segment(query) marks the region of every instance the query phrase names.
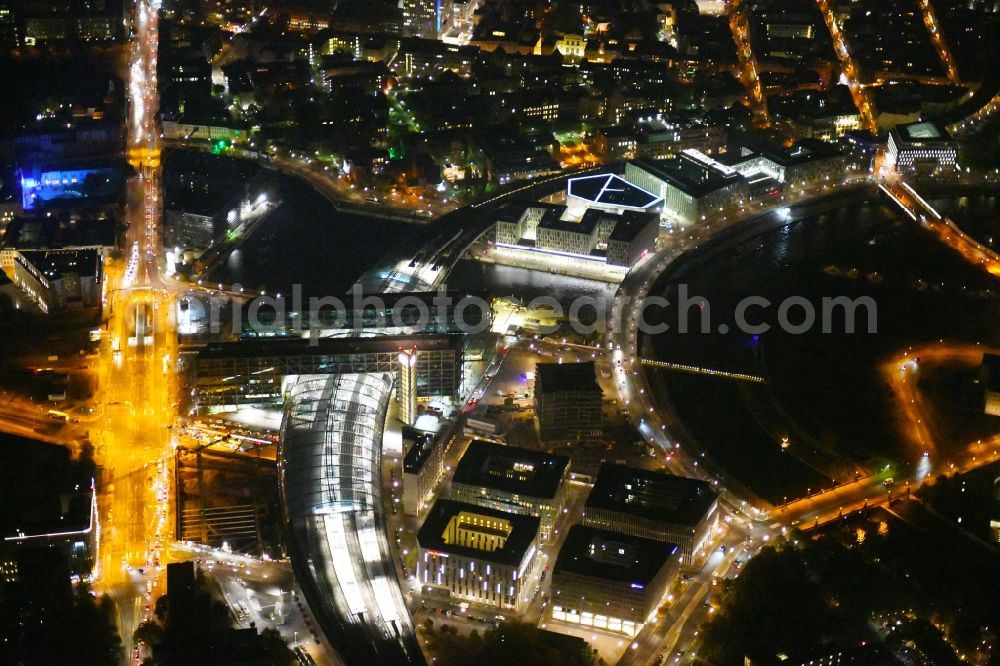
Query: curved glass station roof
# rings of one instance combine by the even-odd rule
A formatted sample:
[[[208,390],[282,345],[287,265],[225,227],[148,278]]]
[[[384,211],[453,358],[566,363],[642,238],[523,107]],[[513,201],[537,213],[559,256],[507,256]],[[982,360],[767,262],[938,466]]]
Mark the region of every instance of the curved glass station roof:
[[[394,568],[386,534],[380,488],[382,430],[395,376],[389,373],[329,375],[301,375],[286,378],[290,387],[282,430],[281,473],[286,515],[291,527],[292,557],[298,579],[328,638],[346,663],[424,664]]]

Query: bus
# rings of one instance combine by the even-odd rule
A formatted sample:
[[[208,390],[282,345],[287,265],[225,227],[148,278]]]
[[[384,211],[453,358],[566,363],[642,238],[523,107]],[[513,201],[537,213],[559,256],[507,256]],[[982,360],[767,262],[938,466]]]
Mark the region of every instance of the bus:
[[[66,423],[69,422],[69,415],[64,412],[56,410],[49,410],[48,413],[49,418]]]

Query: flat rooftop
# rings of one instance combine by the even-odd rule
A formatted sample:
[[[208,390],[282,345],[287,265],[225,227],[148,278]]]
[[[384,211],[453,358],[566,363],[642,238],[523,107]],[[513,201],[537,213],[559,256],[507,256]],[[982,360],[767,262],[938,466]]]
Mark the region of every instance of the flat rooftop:
[[[601,393],[601,389],[597,382],[594,362],[584,362],[582,363],[540,363],[536,365],[536,392],[540,394],[567,392],[591,391]]]
[[[578,524],[570,528],[555,564],[554,574],[573,574],[620,583],[630,583],[639,590],[650,584],[670,558],[675,557],[679,548],[677,544],[626,535]]]
[[[421,548],[514,566],[520,564],[525,554],[535,540],[540,523],[539,517],[507,513],[466,503],[441,499],[436,501],[428,513],[417,534],[417,539]],[[505,520],[510,524],[511,530],[503,547],[488,551],[445,542],[444,534],[449,522],[463,512],[480,516]]]
[[[315,340],[304,338],[276,338],[247,340],[243,341],[210,343],[199,351],[197,361],[236,358],[258,358],[292,356],[313,356],[384,352],[388,353],[415,348],[419,351],[462,350],[462,335],[430,335],[383,336],[367,338],[322,338]]]
[[[480,440],[475,440],[470,444],[456,468],[452,482],[473,486],[491,488],[529,497],[554,498],[559,488],[560,482],[570,461],[569,457],[513,447]]]
[[[429,457],[436,444],[434,435],[426,432],[418,437],[404,457],[403,463],[404,473],[415,474],[419,473]]]
[[[656,214],[636,211],[624,211],[622,215],[617,219],[617,223],[609,236],[609,240],[615,240],[625,242],[631,242],[642,231],[650,224],[659,224],[658,217]]]
[[[952,143],[953,140],[950,134],[942,127],[934,122],[926,121],[897,125],[891,130],[904,142],[918,145],[930,143]]]
[[[615,174],[600,174],[569,179],[567,186],[568,194],[600,205],[621,207],[635,209],[647,209],[655,206],[662,201],[659,197],[629,182]]]
[[[675,158],[656,163],[646,160],[634,160],[635,165],[691,196],[697,198],[707,195],[742,179],[739,173],[726,171],[727,167],[716,161],[704,162],[689,154],[683,154]]]
[[[694,527],[703,520],[717,498],[709,483],[699,480],[609,463],[603,463],[600,468],[595,484],[586,501],[585,509],[599,509],[627,514],[656,521]]]
[[[21,255],[25,261],[29,262],[36,268],[49,280],[55,280],[69,274],[73,274],[83,277],[97,276],[98,270],[98,254],[96,249],[80,250],[22,250]]]

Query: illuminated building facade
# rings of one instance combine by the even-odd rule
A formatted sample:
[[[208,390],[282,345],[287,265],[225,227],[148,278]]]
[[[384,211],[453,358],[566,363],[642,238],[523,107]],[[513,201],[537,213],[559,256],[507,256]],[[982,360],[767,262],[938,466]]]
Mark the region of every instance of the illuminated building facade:
[[[736,170],[717,161],[696,150],[686,149],[677,158],[656,164],[643,160],[626,163],[625,180],[664,200],[664,215],[685,224],[695,223],[720,210],[735,205],[749,197],[749,188],[746,180]]]
[[[568,457],[512,447],[475,439],[469,446],[456,468],[451,484],[451,499],[507,512],[534,516],[540,518],[539,537],[542,541],[549,541],[554,535],[555,525],[565,503],[565,482],[569,473],[570,461]]]
[[[680,567],[678,545],[575,524],[569,531],[553,568],[551,594],[553,620],[634,635],[656,609]]]
[[[460,336],[437,335],[363,338],[283,339],[266,339],[227,343],[213,343],[200,350],[192,365],[191,384],[199,410],[210,412],[227,410],[239,405],[256,406],[280,405],[284,399],[283,378],[289,375],[308,374],[337,374],[357,372],[387,372],[396,375],[400,372],[399,353],[405,349],[416,349],[415,375],[417,397],[448,396],[456,394],[461,384],[462,340]]]
[[[433,433],[422,433],[406,449],[403,459],[403,507],[405,515],[418,515],[432,497],[432,493],[443,476],[445,470],[444,457],[449,445],[445,442],[438,442]],[[404,430],[404,442],[407,437]]]
[[[31,250],[15,251],[13,270],[13,281],[38,307],[43,313],[47,314],[68,308],[86,308],[99,307],[102,302],[101,286],[103,274],[103,261],[99,251],[91,249],[73,250]]]
[[[932,169],[939,167],[953,167],[957,165],[957,144],[943,127],[931,122],[918,122],[905,125],[898,125],[889,132],[887,156],[890,162],[895,164],[898,170],[913,169],[917,170]]]
[[[718,496],[705,481],[608,463],[603,463],[584,507],[583,524],[628,535],[673,543],[679,546],[678,555],[683,567],[694,567],[707,553],[712,535],[718,523]]]
[[[425,595],[443,595],[455,603],[473,603],[501,610],[521,611],[529,602],[534,589],[530,584],[537,549],[538,517],[510,514],[479,506],[448,500],[438,500],[431,508],[417,535],[418,546],[416,575]]]
[[[398,358],[399,364],[399,378],[397,394],[399,405],[399,420],[408,425],[412,425],[416,419],[417,413],[417,375],[416,370],[417,356],[416,349],[400,351]]]
[[[451,0],[402,0],[400,4],[403,15],[403,34],[431,39],[436,39],[448,28],[451,21],[452,5]]]
[[[119,172],[116,168],[108,167],[53,169],[36,169],[20,169],[20,181],[22,193],[22,207],[26,210],[31,210],[55,200],[80,200],[88,198],[91,192],[103,189],[101,184],[118,182]]]

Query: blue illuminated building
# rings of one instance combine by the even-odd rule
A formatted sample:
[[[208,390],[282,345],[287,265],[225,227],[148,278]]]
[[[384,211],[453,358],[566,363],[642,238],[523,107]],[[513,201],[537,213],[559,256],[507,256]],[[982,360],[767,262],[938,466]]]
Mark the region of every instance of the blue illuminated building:
[[[22,199],[22,207],[26,210],[31,210],[51,202],[62,200],[82,200],[97,196],[104,196],[117,187],[119,171],[113,166],[97,166],[93,167],[59,168],[41,168],[23,169],[19,170]]]

